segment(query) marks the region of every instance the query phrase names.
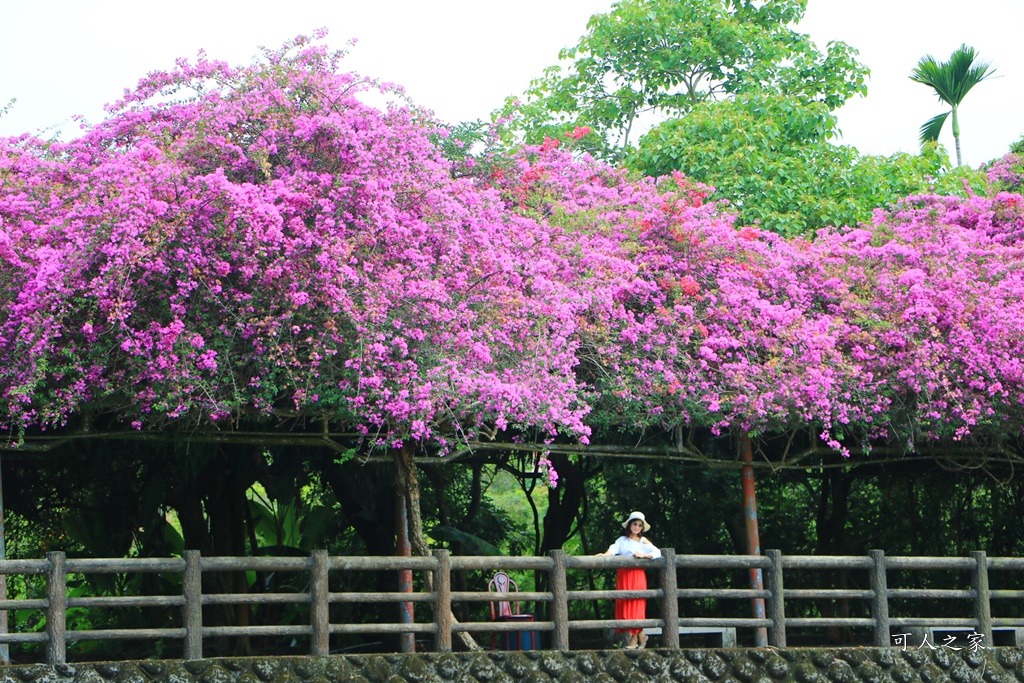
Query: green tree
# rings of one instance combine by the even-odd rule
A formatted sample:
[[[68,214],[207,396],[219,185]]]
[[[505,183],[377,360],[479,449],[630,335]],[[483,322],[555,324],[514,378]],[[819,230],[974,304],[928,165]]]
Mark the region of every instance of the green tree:
[[[789,28],[803,17],[807,0],[620,0],[609,13],[593,15],[579,44],[561,51],[560,58],[568,64],[552,66],[530,86],[523,101],[509,100],[504,115],[519,109],[513,124],[531,142],[540,142],[546,136],[559,138],[575,126],[588,126],[600,134],[588,139],[594,153],[607,157],[620,157],[629,146],[639,117],[648,114],[678,118],[703,102],[750,92],[777,92],[793,96],[802,101],[821,102],[832,110],[863,89],[868,70],[855,59],[857,51],[842,42],[831,42],[823,54],[808,37]]]
[[[989,62],[976,62],[977,54],[973,48],[963,44],[953,52],[949,60],[944,62],[939,62],[931,55],[926,55],[920,60],[910,76],[911,80],[931,87],[941,102],[950,106],[950,110],[934,117],[924,124],[920,130],[920,139],[922,143],[937,141],[946,118],[952,115],[952,130],[954,138],[958,166],[962,165],[958,108],[969,91],[976,85],[995,73]]]
[[[968,169],[951,171],[947,155],[935,144],[925,146],[920,155],[862,156],[852,147],[832,143],[837,136],[836,119],[824,102],[801,102],[793,97],[750,93],[726,101],[701,103],[684,117],[660,124],[645,135],[627,163],[646,175],[659,176],[678,171],[699,182],[716,187],[715,197],[728,199],[740,225],[758,225],[785,236],[812,235],[819,227],[853,225],[870,219],[872,211],[907,195],[920,193],[965,194],[964,179],[974,192],[985,193],[984,175]]]

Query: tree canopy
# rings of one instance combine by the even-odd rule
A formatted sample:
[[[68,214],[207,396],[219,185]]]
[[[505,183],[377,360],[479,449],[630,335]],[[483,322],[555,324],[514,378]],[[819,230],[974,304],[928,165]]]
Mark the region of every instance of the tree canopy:
[[[1019,235],[1022,218],[1018,195],[961,198],[929,195],[911,197],[862,228],[832,230],[811,242],[734,224],[730,205],[707,201],[710,189],[679,174],[659,180],[640,178],[579,153],[586,129],[506,156],[460,176],[433,143],[444,130],[412,108],[374,109],[358,99],[372,83],[338,70],[338,55],[300,40],[248,67],[234,68],[204,58],[149,77],[112,109],[110,118],[67,144],[17,137],[2,141],[0,276],[7,304],[0,315],[2,424],[14,442],[27,430],[60,428],[70,421],[112,414],[128,429],[237,430],[242,424],[320,424],[360,432],[371,447],[417,442],[442,452],[478,433],[586,440],[595,425],[693,427],[769,432],[808,424],[837,449],[848,439],[918,441],[1020,433]]]
[[[661,123],[645,134],[625,162],[646,175],[661,176],[680,170],[692,179],[715,187],[715,198],[729,201],[740,225],[756,225],[785,236],[813,236],[820,228],[857,225],[869,221],[875,208],[888,207],[903,197],[920,193],[965,196],[986,191],[985,174],[967,169],[951,169],[945,152],[935,144],[926,145],[919,155],[900,153],[885,157],[860,155],[854,147],[838,144],[837,119],[824,102],[804,103],[795,98],[770,94],[750,94],[716,102],[702,102],[684,116]]]
[[[597,157],[622,163],[647,175],[658,176],[677,171],[715,188],[715,198],[730,201],[739,224],[753,225],[789,236],[813,236],[818,229],[867,222],[876,208],[886,208],[905,195],[924,193],[965,195],[984,190],[984,175],[966,169],[954,171],[941,147],[926,145],[920,155],[864,156],[852,147],[842,145],[834,111],[852,96],[866,93],[867,68],[857,61],[857,51],[842,42],[831,42],[824,51],[795,29],[807,9],[804,0],[782,0],[760,3],[719,0],[622,0],[607,13],[594,15],[577,45],[561,51],[559,61],[533,82],[523,97],[510,98],[499,114],[511,145],[563,138],[583,126],[592,131],[577,145]]]
[[[549,231],[550,225],[506,210],[496,193],[453,178],[430,141],[431,125],[406,108],[377,111],[357,99],[370,84],[353,75],[335,73],[336,56],[300,43],[241,70],[205,59],[151,76],[112,109],[112,118],[70,143],[46,143],[28,138],[3,141],[3,251],[6,298],[3,326],[5,425],[15,431],[31,425],[57,426],[79,411],[112,412],[137,429],[159,428],[174,421],[196,428],[230,429],[241,420],[310,417],[358,429],[374,440],[464,437],[478,425],[521,424],[583,432],[577,382],[571,368],[575,310],[582,305],[572,270],[562,263],[580,242]]]
[[[822,53],[807,36],[790,28],[803,17],[807,0],[771,0],[762,3],[745,0],[619,0],[607,14],[594,14],[578,44],[559,53],[563,64],[554,65],[532,83],[524,98],[510,100],[505,114],[516,113],[512,125],[525,133],[527,142],[540,144],[545,136],[558,137],[577,126],[590,126],[597,134],[587,142],[590,150],[602,157],[620,157],[632,144],[639,117],[648,113],[675,119],[704,102],[747,93],[780,93],[803,102],[820,102],[834,110],[853,95],[864,91],[868,70],[856,60],[856,50],[841,42],[831,42]]]

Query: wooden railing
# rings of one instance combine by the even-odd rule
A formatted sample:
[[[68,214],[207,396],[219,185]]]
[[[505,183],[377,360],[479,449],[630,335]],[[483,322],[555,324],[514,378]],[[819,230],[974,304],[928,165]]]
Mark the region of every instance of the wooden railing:
[[[0,560],[0,575],[44,575],[46,588],[45,598],[0,600],[0,610],[43,610],[46,631],[0,634],[0,644],[45,643],[45,662],[53,664],[65,663],[68,643],[92,640],[141,639],[180,639],[184,659],[202,659],[204,638],[281,635],[310,639],[310,655],[328,655],[332,634],[415,634],[432,637],[434,651],[451,652],[454,633],[536,631],[549,633],[551,650],[569,651],[571,631],[645,626],[662,629],[662,647],[679,648],[679,628],[767,628],[770,646],[787,647],[787,630],[811,627],[871,628],[874,646],[890,646],[898,630],[937,626],[972,629],[991,642],[994,628],[1024,628],[1023,602],[1014,605],[1017,616],[993,617],[992,602],[1024,601],[1024,589],[989,589],[990,572],[1016,572],[1011,580],[1024,583],[1024,558],[990,557],[979,551],[968,557],[888,557],[878,549],[865,556],[785,556],[773,549],[760,556],[676,555],[673,549],[665,549],[661,560],[638,560],[623,557],[569,556],[559,549],[544,557],[464,557],[437,550],[429,557],[366,557],[328,556],[326,551],[313,551],[310,557],[201,557],[197,551],[186,551],[183,558],[75,559],[58,552],[48,553],[45,560]],[[134,573],[181,575],[181,595],[68,597],[67,576]],[[138,608],[143,607],[180,609],[180,628],[76,630],[66,628],[69,608]],[[309,587],[306,592],[203,594],[203,574],[241,571],[306,573]],[[290,625],[213,626],[203,623],[204,605],[309,605],[309,624]],[[431,573],[433,589],[429,592],[330,592],[331,574],[397,570]],[[330,605],[357,602],[380,606],[386,603],[425,603],[431,607],[432,621],[417,623],[331,623]],[[548,590],[528,592],[452,591],[452,573],[468,571],[531,571],[545,573]],[[659,572],[660,583],[645,591],[568,590],[568,573],[614,569],[636,565]],[[546,617],[529,623],[455,622],[451,604],[493,602],[504,600],[547,604]],[[660,611],[645,620],[570,619],[569,604],[576,601],[608,601],[618,598],[650,598],[660,601]],[[680,600],[749,600],[765,599],[766,617],[680,617]],[[678,586],[678,572],[693,569],[724,571],[763,571],[764,589]],[[785,587],[785,577],[795,570],[856,571],[866,574],[865,589]],[[919,571],[948,570],[969,575],[969,588],[920,589],[888,586],[888,575]],[[864,616],[787,616],[787,604],[805,600],[862,601]],[[893,600],[917,604],[939,600],[962,600],[961,617],[932,617],[889,614]]]

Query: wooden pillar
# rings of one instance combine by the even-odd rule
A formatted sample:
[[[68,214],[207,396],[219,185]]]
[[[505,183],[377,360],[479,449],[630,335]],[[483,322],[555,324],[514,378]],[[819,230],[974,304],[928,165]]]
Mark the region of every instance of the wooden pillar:
[[[435,652],[452,652],[452,637],[453,615],[451,607],[451,591],[450,554],[448,550],[442,549],[436,549],[431,552],[437,561],[437,566],[434,572],[434,595],[435,648]]]
[[[551,609],[551,617],[554,627],[552,639],[552,648],[558,651],[565,652],[569,651],[568,606],[566,565],[565,552],[561,549],[549,550],[549,557],[555,562],[549,577],[549,584],[553,597]]]
[[[768,606],[768,617],[773,621],[768,634],[770,647],[786,648],[786,636],[782,555],[781,550],[771,549],[765,552],[771,563],[768,574],[768,588],[771,594]]]
[[[325,656],[329,654],[330,646],[329,587],[329,559],[326,549],[316,549],[311,552],[310,597],[311,655],[316,656]]]
[[[978,623],[978,633],[984,634],[984,641],[990,646],[994,645],[993,640],[989,582],[987,568],[987,556],[985,551],[972,551],[971,556],[975,561],[975,567],[972,573],[972,582],[976,595],[974,603],[974,609],[975,617]]]
[[[185,660],[197,660],[203,658],[202,613],[202,575],[200,551],[192,549],[184,551],[185,567],[182,582],[182,587],[184,602],[182,610],[182,620],[185,631],[183,654]]]
[[[61,552],[47,552],[46,589],[47,606],[46,611],[46,632],[47,636],[46,655],[46,664],[66,664],[66,614],[67,602],[65,560],[65,554]]]
[[[875,647],[889,647],[891,643],[887,588],[886,559],[883,550],[870,550],[869,554],[873,562],[870,574],[870,584],[873,592],[872,613],[875,623],[874,627]]]
[[[679,649],[679,619],[677,573],[676,568],[676,554],[674,548],[666,548],[661,550],[664,564],[661,571],[661,587],[664,593],[662,604],[662,618],[663,622],[662,635],[662,643],[665,648],[672,649]]]

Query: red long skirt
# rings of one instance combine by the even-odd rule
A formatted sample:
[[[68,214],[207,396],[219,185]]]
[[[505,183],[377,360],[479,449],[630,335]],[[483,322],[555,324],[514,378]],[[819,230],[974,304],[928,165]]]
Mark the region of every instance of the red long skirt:
[[[639,568],[622,568],[618,570],[616,586],[616,590],[647,590],[646,571]],[[615,606],[615,618],[619,620],[630,619],[646,619],[646,599],[618,599]],[[633,634],[638,634],[643,629],[637,628],[616,629],[617,633],[627,631]]]

